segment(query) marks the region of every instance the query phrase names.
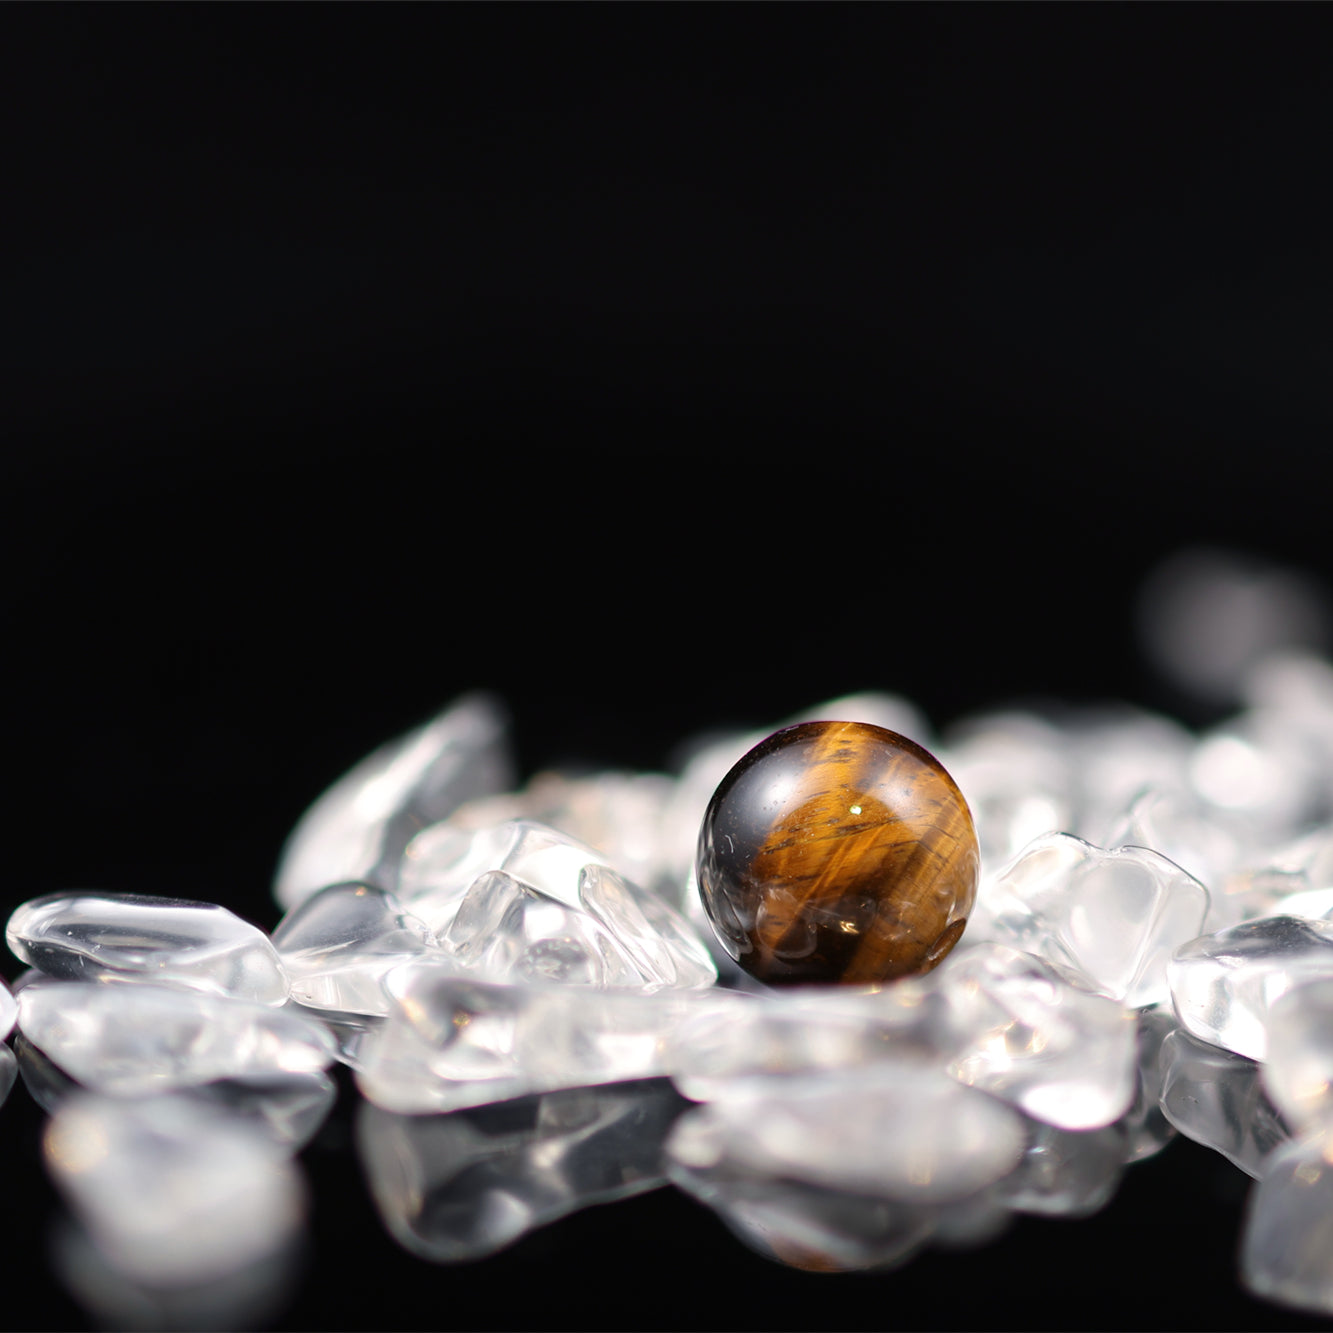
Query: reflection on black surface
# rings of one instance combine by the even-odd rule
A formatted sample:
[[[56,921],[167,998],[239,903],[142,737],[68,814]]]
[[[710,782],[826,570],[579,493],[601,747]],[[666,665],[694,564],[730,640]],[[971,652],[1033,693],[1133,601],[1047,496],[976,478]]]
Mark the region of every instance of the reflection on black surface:
[[[687,1104],[666,1079],[655,1079],[553,1092],[441,1115],[405,1116],[363,1102],[357,1114],[357,1141],[363,1165],[383,1221],[397,1240],[414,1254],[438,1262],[472,1260],[500,1250],[528,1232],[578,1209],[655,1189],[665,1183],[661,1162],[663,1139]]]

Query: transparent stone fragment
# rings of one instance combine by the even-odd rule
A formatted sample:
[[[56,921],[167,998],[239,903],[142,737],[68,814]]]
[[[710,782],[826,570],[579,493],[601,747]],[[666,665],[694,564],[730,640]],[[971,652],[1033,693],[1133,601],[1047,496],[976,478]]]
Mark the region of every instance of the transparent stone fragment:
[[[1266,1094],[1257,1062],[1203,1043],[1179,1029],[1166,1037],[1161,1050],[1163,1081],[1160,1107],[1165,1115],[1182,1134],[1218,1152],[1251,1176],[1260,1176],[1263,1160],[1290,1138],[1289,1131],[1280,1114]]]
[[[665,774],[604,772],[578,777],[555,772],[538,773],[522,791],[477,800],[460,807],[446,821],[456,828],[475,832],[519,817],[549,826],[598,850],[623,876],[667,898],[677,910],[682,910],[680,879],[668,854],[666,826],[668,808],[676,790],[676,782]]]
[[[999,1181],[1018,1164],[1026,1139],[1021,1116],[1003,1104],[913,1061],[886,1061],[872,1068],[844,1074],[740,1084],[688,1116],[690,1140],[673,1139],[669,1149],[677,1162],[693,1168],[712,1164],[703,1147],[754,1173],[913,1204],[930,1205],[958,1202]]]
[[[273,945],[262,931],[217,904],[162,897],[89,891],[46,895],[22,904],[9,918],[6,934],[10,949],[23,961],[58,980],[142,983],[174,987],[273,1005],[284,1004],[288,993],[287,981]]]
[[[709,1101],[727,1096],[747,1083],[761,1089],[789,1075],[815,1076],[865,1068],[885,1059],[911,1059],[943,1066],[947,1009],[943,998],[929,979],[908,979],[865,991],[845,987],[799,988],[753,996],[720,991],[714,1003],[685,1018],[665,1036],[666,1062],[676,1086],[693,1101]]]
[[[445,817],[465,801],[506,790],[512,785],[512,766],[506,747],[506,718],[498,702],[484,693],[463,696],[427,724],[377,749],[324,792],[299,820],[284,849],[273,888],[276,899],[288,910],[317,890],[336,883],[366,881],[394,891],[399,858],[416,831]]]
[[[1057,833],[1038,838],[981,890],[981,904],[990,937],[1039,957],[1076,982],[1135,1009],[1167,999],[1167,963],[1175,947],[1199,934],[1209,903],[1205,887],[1158,853],[1133,846],[1105,851],[1069,834]]]
[[[139,1281],[166,1286],[206,1281],[242,1268],[289,1242],[304,1218],[304,1186],[287,1153],[251,1127],[191,1100],[167,1095],[129,1101],[86,1095],[65,1101],[49,1121],[43,1141],[46,1166],[109,1265]]]
[[[1027,1138],[1021,1161],[999,1186],[999,1197],[1012,1210],[1043,1216],[1086,1217],[1100,1210],[1113,1196],[1121,1178],[1126,1157],[1126,1132],[1123,1125],[1109,1125],[1098,1129],[1073,1131],[1027,1118],[1026,1124]]]
[[[4,1103],[13,1087],[18,1074],[18,1063],[14,1052],[8,1045],[0,1045],[0,1106]]]
[[[1253,837],[1271,839],[1287,835],[1320,818],[1328,818],[1329,798],[1327,758],[1313,742],[1304,720],[1263,712],[1246,712],[1201,736],[1190,764],[1190,782],[1201,795],[1237,823],[1254,830]]]
[[[1174,1013],[1167,1004],[1138,1011],[1137,1081],[1134,1100],[1122,1123],[1126,1133],[1126,1162],[1144,1161],[1160,1152],[1176,1135],[1175,1128],[1161,1111],[1161,1099],[1164,1078],[1162,1048],[1167,1036],[1179,1028]]]
[[[583,1207],[628,1197],[664,1185],[661,1144],[685,1104],[664,1079],[591,1087],[573,1088],[445,1114],[405,1116],[363,1102],[358,1112],[357,1143],[364,1170],[383,1222],[397,1241],[414,1254],[437,1263],[471,1260],[493,1253],[532,1230]]]
[[[633,987],[649,991],[665,987],[708,987],[716,983],[717,971],[700,936],[687,920],[660,898],[623,878],[597,850],[533,821],[517,820],[472,833],[441,824],[421,832],[408,848],[400,881],[403,902],[435,933],[442,949],[464,968],[491,982],[564,981],[584,985]]]
[[[17,1003],[14,994],[1,978],[0,980],[0,1041],[4,1040],[13,1029],[17,1016]]]
[[[663,1076],[665,1038],[672,1027],[697,1009],[717,1002],[712,992],[670,991],[651,996],[625,991],[597,991],[576,987],[515,987],[473,982],[444,969],[421,965],[391,974],[388,983],[396,1005],[380,1027],[366,1035],[358,1050],[357,1083],[365,1097],[383,1108],[405,1114],[451,1111],[551,1090]]]
[[[948,746],[939,756],[960,787],[973,815],[985,867],[1003,865],[1035,838],[1051,831],[1070,827],[1074,817],[1072,798],[1073,780],[1065,740],[1056,727],[1031,713],[1001,712],[968,719],[950,732]]]
[[[1267,1061],[1262,1070],[1263,1082],[1275,1105],[1292,1125],[1303,1132],[1333,1125],[1333,978],[1301,983],[1275,1002],[1269,1015]]]
[[[982,945],[960,952],[940,969],[937,983],[947,1000],[951,1033],[949,1073],[959,1081],[1002,1098],[1037,1119],[1066,1130],[1080,1131],[1106,1126],[1122,1117],[1132,1104],[1136,1083],[1136,1028],[1133,1015],[1108,998],[1073,987],[1036,957],[998,945]]]
[[[264,1079],[319,1074],[334,1060],[334,1040],[322,1025],[293,1011],[148,985],[130,987],[61,983],[23,988],[19,996],[19,1027],[25,1038],[71,1078],[92,1091],[114,1097],[146,1096],[226,1079]]]
[[[391,1006],[382,984],[387,973],[407,962],[441,955],[434,938],[424,923],[410,913],[393,894],[372,885],[354,882],[321,888],[290,911],[276,927],[272,939],[291,984],[291,999],[310,1008],[353,1014],[385,1015]]]
[[[1254,1294],[1282,1304],[1327,1315],[1333,1313],[1333,1130],[1326,1128],[1312,1132],[1274,1151],[1264,1163],[1257,1186],[1250,1195],[1240,1246],[1241,1280]]]
[[[1071,832],[1091,841],[1104,842],[1108,831],[1140,791],[1147,787],[1176,791],[1188,786],[1189,762],[1195,743],[1193,735],[1172,719],[1127,704],[1072,712],[1064,726],[1071,773],[1074,779],[1075,817]]]
[[[1168,789],[1150,786],[1136,794],[1122,817],[1114,822],[1106,839],[1107,847],[1134,846],[1149,848],[1162,855],[1208,887],[1215,905],[1217,885],[1223,883],[1242,857],[1243,839],[1237,835],[1235,817],[1228,818],[1187,789]]]
[[[1324,976],[1333,977],[1333,924],[1302,918],[1279,916],[1248,922],[1186,942],[1177,949],[1167,969],[1172,1001],[1182,1025],[1200,1039],[1260,1061],[1266,1058],[1270,1006],[1296,984]]]

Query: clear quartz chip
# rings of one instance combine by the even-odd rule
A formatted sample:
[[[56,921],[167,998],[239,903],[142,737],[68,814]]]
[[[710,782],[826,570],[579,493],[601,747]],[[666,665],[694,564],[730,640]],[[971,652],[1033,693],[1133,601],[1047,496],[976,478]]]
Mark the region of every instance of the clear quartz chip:
[[[377,749],[324,792],[299,820],[284,848],[274,884],[274,895],[283,908],[291,909],[310,894],[331,884],[362,880],[395,890],[398,863],[404,849],[418,829],[444,818],[465,801],[508,789],[513,767],[507,751],[505,714],[496,700],[482,692],[463,696],[425,725]]]
[[[663,1139],[685,1104],[664,1079],[556,1091],[442,1115],[401,1116],[363,1101],[356,1122],[358,1152],[376,1205],[390,1233],[410,1252],[434,1262],[469,1261],[495,1252],[530,1231],[578,1209],[642,1193],[665,1184],[661,1161]]]
[[[168,1096],[123,1100],[84,1095],[63,1102],[47,1125],[43,1143],[46,1165],[105,1259],[114,1268],[140,1281],[165,1286],[205,1281],[242,1268],[286,1243],[304,1220],[304,1185],[288,1154],[254,1128],[190,1099]]]
[[[298,1071],[227,1078],[175,1089],[172,1095],[199,1102],[207,1109],[225,1109],[234,1120],[251,1124],[276,1143],[294,1152],[305,1145],[322,1126],[336,1100],[337,1086],[324,1071]],[[52,1115],[67,1098],[84,1094],[83,1087],[19,1033],[14,1040],[18,1070],[31,1097],[47,1113]]]
[[[7,942],[16,957],[58,980],[140,983],[174,987],[278,1006],[287,1000],[288,984],[275,949],[264,933],[220,905],[166,897],[89,891],[51,894],[28,901],[14,911],[7,925]]]
[[[1145,1007],[1167,998],[1167,964],[1174,948],[1199,934],[1208,906],[1208,892],[1199,882],[1157,852],[1135,846],[1106,851],[1070,834],[1056,833],[1038,838],[981,890],[981,904],[990,937],[1037,956],[1088,989],[1099,991],[1129,1008]]]
[[[1273,1101],[1293,1127],[1302,1132],[1333,1126],[1333,978],[1303,982],[1274,1003],[1270,1016],[1267,1059],[1262,1072],[1264,1084]]]
[[[17,1016],[17,1002],[11,989],[0,978],[0,1041],[4,1040],[13,1029]]]
[[[1086,1131],[1071,1131],[1030,1119],[1026,1122],[1027,1140],[1019,1165],[1000,1183],[999,1194],[1007,1206],[1015,1211],[1044,1216],[1087,1217],[1099,1211],[1113,1196],[1122,1175],[1126,1156],[1124,1127],[1118,1124]]]
[[[1138,1011],[1137,1076],[1135,1098],[1122,1123],[1126,1133],[1126,1162],[1144,1161],[1160,1152],[1176,1135],[1176,1129],[1165,1116],[1160,1105],[1163,1086],[1162,1048],[1167,1037],[1178,1028],[1174,1013],[1166,1004]]]
[[[26,987],[19,994],[19,1028],[25,1038],[62,1071],[88,1090],[115,1097],[147,1096],[225,1079],[258,1079],[319,1074],[334,1060],[334,1040],[321,1024],[294,1011],[155,986],[130,987],[59,983]]]
[[[1160,1106],[1167,1119],[1184,1135],[1216,1151],[1251,1176],[1260,1175],[1265,1158],[1291,1138],[1285,1121],[1265,1092],[1257,1062],[1200,1042],[1179,1028],[1167,1036],[1161,1048],[1162,1086]]]
[[[956,954],[939,970],[937,982],[948,1004],[951,1035],[949,1073],[959,1081],[1003,1099],[1038,1120],[1066,1130],[1083,1131],[1110,1125],[1127,1113],[1135,1096],[1137,1033],[1133,1015],[1108,998],[1073,987],[1037,957],[994,944],[983,944]]]
[[[945,1004],[930,979],[905,979],[881,988],[818,987],[792,988],[781,994],[748,995],[719,990],[715,1003],[698,1010],[666,1033],[666,1062],[677,1088],[694,1102],[724,1098],[745,1085],[781,1087],[768,1081],[794,1075],[811,1077],[863,1068],[885,1059],[913,1059],[942,1064],[941,1030],[945,1017]]]
[[[667,851],[666,821],[668,807],[678,784],[665,774],[612,772],[576,777],[556,772],[540,772],[521,791],[472,801],[456,810],[446,821],[452,826],[474,832],[520,817],[546,825],[594,848],[628,879],[670,898],[679,897],[681,885]],[[682,902],[671,902],[679,910]]]
[[[1240,1244],[1240,1270],[1243,1283],[1256,1295],[1275,1302],[1326,1315],[1333,1314],[1333,1127],[1310,1132],[1278,1149],[1264,1162],[1262,1172],[1249,1200]]]
[[[1277,916],[1247,922],[1184,943],[1175,951],[1167,970],[1173,1005],[1182,1025],[1200,1039],[1262,1062],[1267,1056],[1270,1007],[1278,998],[1303,981],[1333,976],[1333,923],[1287,916]]]
[[[666,1072],[664,1050],[670,1028],[701,1008],[718,1002],[712,992],[666,991],[652,997],[626,991],[598,991],[568,986],[520,987],[481,983],[458,977],[450,969],[420,965],[400,969],[387,979],[396,1004],[382,1024],[364,1037],[357,1051],[356,1080],[364,1096],[384,1109],[407,1114],[450,1111],[557,1089],[663,1076]]]
[[[286,914],[271,937],[290,981],[292,999],[303,1006],[348,1014],[385,1015],[391,1005],[381,983],[389,971],[411,961],[440,955],[433,936],[424,923],[408,912],[393,894],[372,885],[354,882],[322,888]]]
[[[400,897],[436,936],[442,949],[478,978],[498,983],[559,982],[656,990],[663,987],[710,987],[716,982],[717,971],[696,929],[664,900],[625,879],[593,848],[534,821],[518,819],[472,833],[443,824],[423,831],[408,847],[400,880]]]
[[[19,1072],[17,1059],[13,1050],[7,1045],[0,1045],[0,1106],[4,1103],[12,1089]]]

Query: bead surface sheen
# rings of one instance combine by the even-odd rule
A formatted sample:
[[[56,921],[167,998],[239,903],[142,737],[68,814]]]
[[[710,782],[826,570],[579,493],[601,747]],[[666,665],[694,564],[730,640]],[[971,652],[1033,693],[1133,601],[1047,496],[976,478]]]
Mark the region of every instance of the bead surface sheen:
[[[787,728],[767,738],[741,759],[719,785],[707,809],[700,832],[697,876],[703,903],[723,947],[750,974],[768,984],[870,984],[932,970],[958,942],[976,897],[980,855],[972,818],[961,792],[941,764],[918,744],[881,727],[855,722],[812,722]]]

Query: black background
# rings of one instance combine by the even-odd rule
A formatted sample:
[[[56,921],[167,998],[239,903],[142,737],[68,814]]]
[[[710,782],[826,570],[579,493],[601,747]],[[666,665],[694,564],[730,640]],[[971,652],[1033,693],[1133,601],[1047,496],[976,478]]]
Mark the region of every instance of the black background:
[[[1329,64],[1318,7],[500,6],[9,7],[0,19],[5,115],[4,598],[10,783],[5,910],[37,893],[81,885],[220,900],[268,929],[278,918],[267,887],[282,838],[310,799],[362,754],[476,684],[508,701],[522,771],[567,761],[648,769],[700,728],[762,725],[840,691],[881,687],[912,697],[937,724],[1015,697],[1126,698],[1206,721],[1144,666],[1130,615],[1141,576],[1179,545],[1206,541],[1262,554],[1330,578]],[[781,1269],[744,1251],[709,1213],[673,1191],[578,1215],[485,1264],[441,1270],[407,1257],[379,1228],[346,1146],[348,1100],[306,1157],[315,1191],[314,1256],[280,1328],[603,1327],[1284,1327],[1302,1319],[1240,1293],[1233,1264],[1246,1178],[1188,1143],[1131,1172],[1111,1208],[1087,1222],[1026,1222],[977,1254],[931,1253],[896,1275],[824,1277]],[[25,1324],[87,1326],[42,1265],[52,1197],[35,1155],[39,1118],[20,1087],[5,1108]]]

